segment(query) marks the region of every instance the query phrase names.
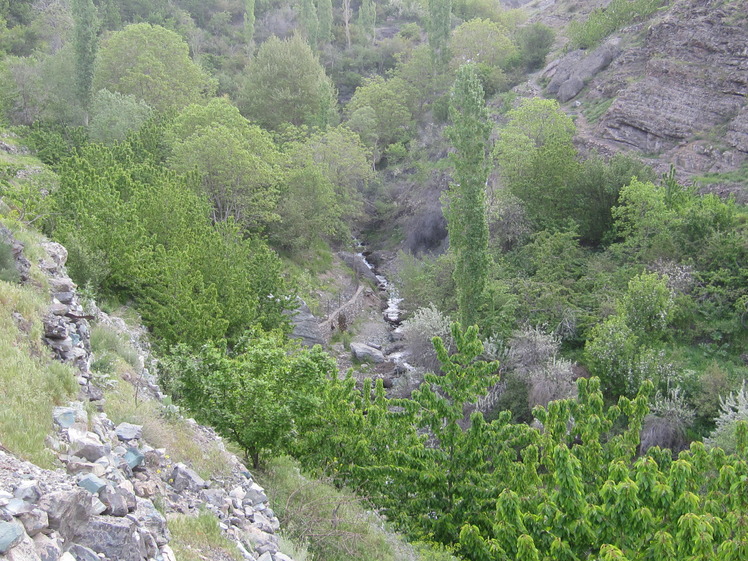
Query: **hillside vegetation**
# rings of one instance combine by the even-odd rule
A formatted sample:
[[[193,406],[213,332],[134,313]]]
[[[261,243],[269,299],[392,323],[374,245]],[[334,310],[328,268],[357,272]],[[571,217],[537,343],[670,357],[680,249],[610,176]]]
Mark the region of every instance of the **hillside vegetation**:
[[[678,124],[704,111],[716,160],[739,164],[724,178],[740,196],[744,103],[739,96],[747,55],[721,54],[688,63],[722,70],[699,81],[735,84],[736,95],[708,110],[650,89],[660,67],[679,77],[678,27],[686,16],[739,43],[743,22],[733,3],[703,0],[565,3],[566,13],[514,9],[481,0],[382,1],[272,0],[83,0],[35,2],[0,2],[0,182],[3,224],[35,229],[68,248],[68,269],[80,290],[106,307],[129,306],[141,316],[159,359],[159,381],[174,401],[240,447],[248,460],[280,485],[291,480],[295,465],[363,495],[387,520],[423,547],[425,554],[474,560],[745,559],[748,554],[748,404],[748,211],[739,198],[708,192],[662,164],[697,133]],[[361,381],[372,366],[358,361],[346,376],[328,351],[289,340],[300,296],[319,311],[335,252],[353,249],[355,238],[364,239],[396,281],[406,314],[401,342],[414,365],[415,391],[395,399],[382,379]],[[30,377],[57,403],[74,391],[61,369],[24,358],[41,346],[38,326],[9,319],[41,314],[45,303],[26,292],[12,255],[0,245],[1,290],[9,327],[0,348],[19,365],[6,382],[24,403]],[[678,119],[660,136],[631,117],[643,99],[665,99]],[[290,528],[305,527],[304,509],[281,489]],[[345,504],[348,494],[325,489],[310,499]],[[329,322],[343,342],[356,336],[356,324]],[[645,69],[642,87],[622,69],[626,60]],[[352,554],[309,543],[320,560]],[[626,90],[615,101],[606,96],[605,75]],[[37,462],[50,461],[41,444],[22,453]],[[335,523],[296,536],[301,540],[339,530]],[[357,510],[350,531],[372,522]],[[644,142],[658,153],[626,152]],[[672,33],[673,43],[661,45],[658,33]],[[10,427],[0,432],[4,445],[13,440]],[[196,523],[209,535],[216,529],[200,519]],[[374,535],[372,549],[391,548]]]

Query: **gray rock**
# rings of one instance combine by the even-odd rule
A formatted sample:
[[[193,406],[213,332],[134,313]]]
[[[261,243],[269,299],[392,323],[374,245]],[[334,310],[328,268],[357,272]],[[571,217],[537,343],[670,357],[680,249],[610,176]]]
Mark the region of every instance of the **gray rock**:
[[[247,491],[245,499],[249,500],[252,505],[256,505],[260,503],[264,503],[268,501],[268,498],[263,488],[253,481],[250,487]]]
[[[89,473],[81,478],[78,482],[78,485],[85,489],[94,495],[99,493],[103,489],[107,486],[107,481],[93,474]]]
[[[318,319],[314,316],[308,306],[303,300],[299,299],[299,305],[292,315],[293,330],[290,337],[301,341],[306,346],[311,347],[318,344],[325,345],[325,340],[319,325]]]
[[[136,522],[127,517],[120,518],[107,516],[100,516],[92,519],[80,528],[76,542],[91,549],[97,553],[101,553],[108,559],[120,561],[143,561],[146,556],[145,546],[138,530]]]
[[[38,556],[40,557],[41,561],[60,561],[62,553],[61,547],[58,541],[42,533],[33,536],[34,547]]]
[[[378,364],[386,361],[384,355],[381,351],[362,343],[350,343],[350,349],[352,354],[355,359],[365,361],[370,361]]]
[[[24,527],[27,534],[32,538],[48,527],[49,523],[47,513],[40,509],[36,508],[28,512],[22,514],[18,517]]]
[[[54,422],[63,428],[67,428],[72,427],[76,420],[77,413],[75,409],[71,407],[55,407],[53,411],[53,416]]]
[[[560,102],[564,103],[575,97],[584,87],[585,83],[579,76],[573,76],[563,83],[557,93],[557,97]]]
[[[86,490],[79,488],[73,490],[48,493],[41,497],[38,503],[38,507],[46,512],[48,516],[50,528],[59,532],[60,536],[68,542],[74,542],[78,529],[88,521],[91,515],[91,496]]]
[[[4,558],[7,561],[41,561],[35,549],[33,540],[24,534],[21,541],[8,551]]]
[[[106,511],[107,507],[100,499],[97,495],[92,498],[91,506],[92,510],[92,514],[97,515],[103,514]]]
[[[89,432],[84,433],[75,429],[71,428],[68,431],[70,442],[70,454],[94,462],[100,458],[109,454],[111,448],[107,445],[103,444],[96,434]]]
[[[21,481],[13,492],[13,496],[18,499],[21,499],[30,503],[35,503],[42,495],[42,491],[39,487],[39,483],[33,480],[28,481]]]
[[[123,496],[127,505],[128,511],[134,511],[137,507],[137,498],[134,491],[134,487],[132,483],[128,480],[122,480],[116,487],[117,491]]]
[[[124,422],[117,426],[115,432],[117,437],[122,441],[126,441],[138,439],[142,438],[142,425],[137,425]]]
[[[68,552],[74,556],[77,561],[102,561],[99,557],[96,552],[89,548],[78,544],[74,544],[69,548]]]
[[[259,557],[257,561],[273,561],[273,557],[270,552],[265,552]]]
[[[293,561],[293,559],[286,555],[281,552],[277,552],[274,556],[274,560],[277,561]]]
[[[170,534],[167,527],[167,522],[163,515],[158,511],[150,500],[137,498],[137,507],[134,512],[129,515],[136,519],[140,525],[154,536],[159,546],[165,545],[170,539]]]
[[[376,277],[376,275],[372,269],[366,263],[362,255],[358,254],[353,254],[345,252],[339,252],[338,254],[345,264],[349,266],[359,277],[372,283],[378,286],[379,281]]]
[[[34,508],[31,504],[21,499],[13,498],[2,508],[8,514],[15,517],[20,515],[20,514],[29,512]]]
[[[108,485],[102,489],[99,495],[101,500],[107,508],[104,513],[117,517],[122,517],[128,514],[129,511],[126,498],[119,492],[110,485]]]
[[[201,491],[200,496],[201,500],[216,507],[221,508],[227,495],[225,490],[221,488],[208,488]]]
[[[171,479],[173,479],[172,485],[176,491],[181,492],[187,490],[194,492],[198,492],[207,487],[207,483],[194,471],[182,463],[177,463],[174,468],[171,475]]]
[[[145,460],[145,456],[136,448],[130,447],[124,457],[124,459],[127,464],[131,469],[135,469],[143,464]]]
[[[0,554],[5,554],[13,547],[20,543],[24,539],[25,534],[23,526],[17,522],[8,522],[0,521]]]

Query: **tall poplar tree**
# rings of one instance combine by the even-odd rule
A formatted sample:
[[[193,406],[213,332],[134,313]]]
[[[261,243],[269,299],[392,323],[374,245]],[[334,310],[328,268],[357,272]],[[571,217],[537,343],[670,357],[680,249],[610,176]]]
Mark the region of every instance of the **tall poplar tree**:
[[[244,0],[244,6],[245,10],[244,15],[244,33],[245,39],[248,45],[252,45],[255,29],[255,0]]]
[[[307,41],[310,47],[314,50],[316,50],[319,24],[316,7],[313,0],[302,0],[301,11],[302,9],[301,18],[302,24],[305,32]]]
[[[475,65],[464,65],[459,69],[451,92],[449,113],[453,124],[447,130],[447,135],[456,151],[450,156],[455,167],[454,180],[446,194],[445,201],[450,247],[455,255],[454,277],[457,289],[460,320],[465,327],[475,323],[486,283],[489,263],[488,250],[488,230],[485,211],[485,186],[489,170],[487,160],[489,136],[491,128],[484,102],[484,94]]]
[[[376,6],[373,0],[363,0],[359,9],[359,24],[367,41],[368,42],[372,42],[375,34],[376,16]]]
[[[73,0],[72,9],[75,25],[75,80],[77,93],[84,111],[84,124],[88,125],[88,110],[91,100],[95,58],[96,60],[98,23],[97,12],[92,0]]]
[[[429,0],[428,5],[429,14],[428,23],[428,41],[435,61],[441,63],[445,64],[449,61],[448,45],[451,28],[452,0]]]
[[[322,46],[326,45],[331,41],[332,37],[333,13],[332,0],[318,0],[317,6],[318,22],[318,40]]]

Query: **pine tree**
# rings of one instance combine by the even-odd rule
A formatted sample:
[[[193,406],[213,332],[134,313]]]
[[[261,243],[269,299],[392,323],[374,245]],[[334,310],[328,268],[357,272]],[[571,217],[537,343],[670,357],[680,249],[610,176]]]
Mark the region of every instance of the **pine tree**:
[[[485,212],[485,185],[488,175],[487,154],[491,126],[487,117],[482,88],[476,67],[472,65],[465,65],[459,69],[451,94],[450,113],[453,125],[447,130],[447,134],[455,149],[452,159],[455,168],[454,181],[445,197],[450,246],[456,257],[454,275],[457,288],[460,319],[463,325],[468,326],[475,324],[487,279],[489,262],[488,251],[488,230]]]
[[[75,23],[75,37],[76,89],[85,112],[84,120],[86,125],[88,120],[88,109],[92,95],[92,87],[94,68],[97,50],[97,34],[99,25],[97,16],[97,12],[92,0],[72,0],[72,10]]]

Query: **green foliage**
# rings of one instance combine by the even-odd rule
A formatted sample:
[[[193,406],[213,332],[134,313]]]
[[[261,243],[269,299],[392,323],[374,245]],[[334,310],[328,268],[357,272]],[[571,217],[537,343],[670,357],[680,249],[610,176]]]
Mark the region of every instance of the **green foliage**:
[[[333,11],[332,0],[318,0],[317,5],[317,13],[319,25],[318,32],[318,40],[322,46],[328,45],[332,38],[333,18]]]
[[[509,190],[525,203],[528,216],[537,226],[544,228],[563,225],[570,217],[575,216],[577,201],[574,184],[578,171],[575,148],[572,141],[575,131],[574,122],[560,110],[557,101],[533,98],[525,101],[507,114],[509,121],[501,131],[495,146],[494,155],[499,166],[499,171]]]
[[[373,0],[363,0],[359,9],[359,24],[368,43],[372,42],[374,38],[376,22],[376,5]]]
[[[474,19],[461,24],[456,28],[452,34],[450,46],[451,58],[450,65],[455,69],[467,63],[484,64],[493,68],[506,69],[511,61],[517,54],[517,48],[509,37],[508,32],[503,26],[486,19]]]
[[[188,46],[178,34],[157,25],[140,23],[130,25],[114,33],[102,43],[97,60],[93,83],[94,91],[105,89],[127,95],[132,95],[157,111],[182,108],[190,104],[201,101],[211,94],[215,87],[213,82],[198,65],[190,59]]]
[[[433,59],[439,64],[446,64],[449,59],[449,43],[451,28],[452,4],[452,0],[429,0],[428,5],[428,40]]]
[[[333,86],[309,45],[299,35],[286,40],[273,37],[263,43],[247,69],[246,81],[238,102],[243,114],[264,128],[277,129],[287,122],[296,126],[305,125],[324,127],[330,122],[336,103]]]
[[[47,306],[48,296],[29,286],[11,284],[5,280],[0,280],[0,323],[4,326],[0,333],[0,360],[4,366],[0,370],[0,383],[3,389],[3,406],[0,412],[0,441],[5,448],[22,458],[49,469],[54,468],[54,454],[45,446],[45,438],[52,433],[52,408],[73,398],[79,387],[71,368],[51,359],[41,341],[43,335],[42,316]]]
[[[515,35],[517,44],[519,48],[521,61],[527,71],[533,71],[542,68],[545,64],[546,57],[555,40],[555,34],[553,30],[544,24],[538,23],[535,23],[518,28]]]
[[[281,451],[293,436],[293,427],[313,411],[319,404],[317,389],[326,377],[335,374],[335,363],[317,347],[312,350],[299,350],[284,342],[282,334],[254,329],[241,338],[236,346],[230,351],[223,345],[206,345],[194,356],[185,345],[174,348],[166,364],[166,369],[176,374],[175,394],[201,419],[212,424],[220,433],[239,444],[257,469],[263,450]]]
[[[477,318],[476,311],[481,306],[487,278],[489,261],[488,250],[488,232],[485,207],[485,186],[488,175],[487,155],[490,130],[482,89],[474,65],[465,65],[459,69],[451,95],[450,114],[453,124],[446,133],[456,150],[452,158],[455,169],[454,182],[445,196],[446,206],[445,216],[447,220],[451,251],[455,254],[455,265],[454,274],[460,318],[464,325],[473,325]]]
[[[376,125],[375,132],[377,140],[377,147],[381,151],[389,145],[398,142],[408,142],[414,133],[415,125],[410,103],[416,95],[412,87],[401,78],[396,77],[386,80],[380,76],[366,80],[364,84],[358,88],[346,108],[351,120],[360,111],[367,107],[374,111]]]
[[[80,101],[84,108],[88,107],[91,99],[93,78],[98,42],[97,34],[98,25],[96,8],[92,0],[72,0],[72,11],[75,22],[75,39],[76,69],[75,82]]]
[[[153,111],[145,102],[138,100],[135,96],[114,93],[102,88],[93,97],[90,109],[89,136],[92,141],[107,144],[123,141],[130,132],[137,131],[152,115]]]
[[[185,515],[170,516],[168,520],[168,528],[172,536],[170,543],[175,553],[183,561],[199,561],[206,556],[219,556],[223,559],[229,559],[235,561],[241,561],[242,556],[236,545],[223,535],[219,526],[219,521],[214,514],[203,510],[197,516]]]
[[[662,5],[668,2],[665,0],[613,0],[606,7],[593,10],[585,21],[581,22],[576,20],[569,23],[568,30],[569,36],[574,47],[586,49],[593,48],[605,38],[615,31],[632,23],[636,20],[643,20],[658,10]]]
[[[317,15],[317,11],[314,0],[301,0],[301,12],[300,16],[302,27],[306,36],[306,39],[309,45],[312,49],[316,49],[318,38],[318,31],[319,23]]]

